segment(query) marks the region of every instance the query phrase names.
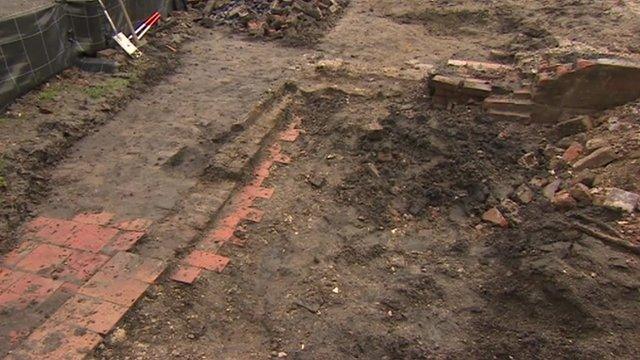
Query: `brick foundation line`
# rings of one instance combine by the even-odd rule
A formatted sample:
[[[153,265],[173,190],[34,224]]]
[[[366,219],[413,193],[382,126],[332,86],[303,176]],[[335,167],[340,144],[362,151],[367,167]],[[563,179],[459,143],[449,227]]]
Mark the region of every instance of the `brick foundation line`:
[[[226,244],[243,246],[245,241],[235,236],[236,229],[243,221],[260,222],[264,215],[263,211],[253,206],[256,199],[270,199],[273,195],[275,190],[261,186],[269,176],[272,166],[276,163],[287,164],[291,162],[291,158],[287,155],[282,153],[281,143],[276,142],[267,148],[267,156],[253,168],[252,177],[247,185],[239,189],[231,198],[223,211],[225,215],[218,221],[214,227],[181,262],[171,275],[172,280],[187,284],[193,284],[204,271],[214,271],[220,273],[225,269],[229,262],[229,258],[219,255],[220,249]],[[302,118],[296,117],[288,126],[277,135],[278,141],[294,142],[302,132],[300,128]]]

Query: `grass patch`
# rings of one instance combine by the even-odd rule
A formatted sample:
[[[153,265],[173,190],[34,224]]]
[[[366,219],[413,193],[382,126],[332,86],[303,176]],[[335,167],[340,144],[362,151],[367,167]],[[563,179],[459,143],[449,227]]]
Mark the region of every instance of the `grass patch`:
[[[87,87],[84,91],[88,96],[94,99],[98,99],[117,92],[127,87],[131,80],[122,78],[113,78],[105,81],[103,84]]]
[[[39,94],[38,93],[38,98],[40,101],[49,102],[54,100],[59,96],[63,89],[62,85],[56,84],[55,85],[51,85],[41,90]]]

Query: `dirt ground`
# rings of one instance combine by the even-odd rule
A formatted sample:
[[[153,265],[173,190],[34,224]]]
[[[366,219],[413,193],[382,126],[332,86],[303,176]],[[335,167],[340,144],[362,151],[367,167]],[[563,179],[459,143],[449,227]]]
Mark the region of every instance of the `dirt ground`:
[[[632,244],[640,244],[638,217],[595,206],[582,206],[568,210],[555,208],[534,184],[532,202],[519,203],[515,189],[556,172],[553,145],[571,140],[558,138],[553,126],[492,120],[475,104],[435,107],[426,85],[427,70],[450,59],[494,60],[496,51],[523,55],[550,49],[577,49],[568,56],[622,54],[634,59],[640,52],[640,26],[637,1],[582,1],[352,0],[340,19],[314,44],[291,47],[286,42],[258,41],[220,27],[205,29],[189,23],[177,55],[164,49],[152,81],[124,85],[134,92],[123,101],[62,101],[43,107],[47,87],[20,100],[9,112],[1,138],[3,154],[24,154],[4,159],[9,175],[3,188],[17,206],[4,206],[6,229],[20,229],[19,224],[32,215],[68,217],[83,211],[110,211],[123,218],[142,217],[154,220],[151,233],[134,248],[137,254],[162,259],[173,265],[202,239],[225,210],[239,186],[252,180],[253,166],[278,142],[292,162],[275,165],[263,186],[274,189],[274,196],[257,203],[265,216],[258,222],[244,222],[236,233],[244,246],[225,246],[219,251],[231,261],[223,273],[207,272],[191,286],[170,280],[167,272],[132,309],[91,356],[95,359],[280,359],[635,359],[640,348],[640,266],[637,255],[578,230],[577,220],[625,235]],[[625,147],[625,159],[593,175],[598,183],[640,191],[638,102],[599,114],[599,126],[581,137],[604,137]],[[253,160],[239,170],[220,168],[218,158],[238,150]],[[297,141],[285,142],[260,127],[267,123],[282,131],[298,120],[301,133]],[[493,205],[508,213],[509,228],[492,227],[480,218]],[[102,114],[96,120],[64,130],[69,124],[55,115],[64,108],[64,116]],[[48,158],[53,145],[36,145],[27,135],[35,132],[52,141],[48,128],[58,140],[55,156]],[[523,166],[520,159],[532,151],[539,157],[536,166]],[[70,71],[59,80],[66,84],[87,76]],[[326,69],[320,64],[337,59],[346,66]],[[36,119],[29,125],[16,117],[29,111]],[[32,154],[46,154],[28,166],[20,167]],[[7,250],[17,239],[13,234],[2,242]],[[37,176],[24,176],[21,168],[37,171]],[[500,61],[519,61],[516,54]]]

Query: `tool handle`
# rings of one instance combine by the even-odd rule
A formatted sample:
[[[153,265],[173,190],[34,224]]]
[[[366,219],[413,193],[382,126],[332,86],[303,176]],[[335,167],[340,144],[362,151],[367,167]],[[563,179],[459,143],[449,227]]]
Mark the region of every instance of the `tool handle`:
[[[115,25],[104,4],[102,0],[97,0],[100,5],[114,32],[114,33],[118,33],[118,31]]]

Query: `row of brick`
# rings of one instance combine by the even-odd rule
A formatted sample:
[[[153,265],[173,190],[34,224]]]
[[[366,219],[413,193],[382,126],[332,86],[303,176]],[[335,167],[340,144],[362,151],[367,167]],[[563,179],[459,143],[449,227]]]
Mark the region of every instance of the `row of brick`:
[[[222,272],[229,263],[229,259],[219,254],[221,247],[225,244],[243,245],[243,241],[234,235],[238,227],[243,221],[260,222],[264,213],[253,206],[256,199],[270,199],[275,190],[261,186],[269,176],[271,167],[276,163],[288,164],[292,159],[283,153],[279,143],[275,143],[268,150],[268,155],[254,168],[252,180],[245,186],[236,192],[223,211],[223,215],[213,228],[203,239],[181,262],[171,276],[174,281],[190,284],[197,280],[204,270]],[[295,118],[286,129],[280,132],[279,137],[280,141],[294,142],[299,136],[301,131],[299,127],[301,123],[301,118]]]

